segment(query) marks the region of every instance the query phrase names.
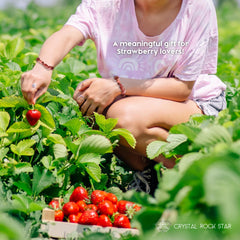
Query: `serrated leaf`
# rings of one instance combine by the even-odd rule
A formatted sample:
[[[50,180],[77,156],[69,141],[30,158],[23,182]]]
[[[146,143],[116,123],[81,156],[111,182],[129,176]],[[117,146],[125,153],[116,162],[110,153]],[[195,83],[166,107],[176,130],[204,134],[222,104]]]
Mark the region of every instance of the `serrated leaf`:
[[[34,155],[34,151],[31,147],[36,143],[36,141],[31,139],[28,139],[20,141],[17,145],[11,144],[10,148],[12,149],[10,150],[19,156],[30,156]]]
[[[103,154],[107,153],[112,152],[112,146],[110,141],[106,137],[99,135],[92,135],[87,137],[82,141],[79,154],[90,153],[94,153]]]
[[[20,189],[24,191],[29,195],[31,196],[32,194],[32,189],[31,180],[29,175],[25,173],[22,173],[20,176],[20,181],[14,181],[14,185],[18,187]]]
[[[153,159],[157,157],[162,153],[164,152],[164,148],[167,144],[166,142],[162,141],[154,141],[150,143],[147,147],[146,151],[148,158]]]
[[[61,144],[65,146],[66,146],[66,144],[62,136],[58,134],[50,134],[47,138],[48,140],[56,144]]]
[[[80,129],[83,124],[85,124],[83,120],[76,118],[74,118],[70,120],[63,124],[63,126],[67,127],[71,132],[74,135],[76,135]]]
[[[227,143],[231,143],[232,141],[231,135],[230,134],[225,127],[218,125],[214,125],[205,128],[199,133],[194,142],[194,146],[199,147],[210,147],[218,143],[222,142]]]
[[[52,129],[52,132],[55,128],[55,123],[52,116],[48,110],[43,106],[38,104],[36,104],[35,107],[35,109],[39,110],[41,112],[41,116],[40,120],[50,128],[48,129]]]
[[[194,152],[186,154],[181,158],[181,162],[180,160],[178,167],[179,167],[179,172],[185,172],[194,162],[199,160],[203,155],[202,153],[198,152]]]
[[[53,157],[49,155],[50,156],[44,156],[41,160],[41,162],[46,169],[49,169],[51,165],[53,158]]]
[[[4,157],[5,157],[9,150],[9,148],[1,148],[0,151],[0,160],[2,161]]]
[[[177,147],[183,143],[187,141],[187,137],[183,134],[169,134],[168,138],[167,139],[168,144],[166,146],[164,150],[164,151],[168,151],[172,150]]]
[[[15,108],[13,107],[17,108],[22,107],[27,108],[29,106],[26,101],[25,99],[24,101],[24,99],[20,97],[11,96],[9,97],[5,97],[1,99],[0,100],[0,107],[5,108]]]
[[[8,65],[7,66],[13,71],[21,71],[21,67],[19,66],[20,65],[14,62],[10,62],[6,64]]]
[[[9,124],[10,120],[10,115],[6,112],[0,112],[0,129],[4,131],[6,131],[7,128]]]
[[[33,172],[33,169],[30,163],[26,162],[20,162],[22,163],[17,163],[15,166],[15,174],[28,173]]]
[[[103,132],[108,133],[116,126],[118,120],[116,119],[111,118],[107,119],[106,119],[104,115],[96,113],[94,113],[95,119],[96,122],[99,127]]]
[[[24,122],[17,122],[13,124],[12,124],[7,131],[7,133],[21,133],[29,131],[31,131],[31,129],[30,125]]]
[[[56,69],[57,69],[57,71],[64,73],[72,73],[76,75],[77,74],[78,74],[83,71],[86,67],[86,65],[81,61],[74,59],[76,58],[70,57],[65,61],[67,62],[63,62],[58,65]]]
[[[78,159],[78,163],[84,164],[87,163],[92,162],[98,164],[100,164],[101,160],[101,155],[94,153],[88,153],[80,155]]]
[[[124,138],[127,142],[132,148],[135,148],[136,144],[136,140],[130,131],[126,130],[128,129],[117,128],[117,129],[112,130],[112,133],[116,134]]]
[[[101,169],[98,164],[91,162],[84,164],[85,168],[87,172],[90,176],[92,178],[97,182],[100,182],[101,178]]]
[[[34,166],[33,169],[34,171],[32,185],[33,195],[35,196],[37,195],[50,186],[54,183],[55,183],[55,178],[51,172],[46,169],[42,170],[39,166]]]
[[[5,55],[8,59],[12,59],[16,57],[24,48],[25,47],[25,43],[23,39],[19,38],[16,38],[7,43],[5,50]]]
[[[67,150],[65,145],[61,144],[54,144],[53,147],[54,156],[56,159],[61,158],[63,158],[67,156],[68,154]]]
[[[240,194],[240,179],[239,172],[234,170],[231,166],[227,166],[227,164],[223,163],[216,162],[216,163],[210,166],[207,170],[204,177],[204,185],[205,199],[204,199],[209,206],[215,206],[219,207],[220,216],[228,222],[230,222],[237,226],[239,225],[239,214],[240,208],[239,204]]]
[[[42,210],[45,206],[46,205],[40,202],[37,202],[29,197],[21,194],[22,195],[18,194],[19,195],[14,195],[12,196],[13,200],[12,202],[13,208],[21,212],[24,212],[25,214],[29,214],[29,213]]]
[[[170,133],[178,134],[180,134],[178,133],[183,134],[187,136],[189,140],[194,141],[194,140],[201,130],[200,128],[192,126],[189,126],[185,124],[180,124],[178,125],[174,126],[170,129]]]

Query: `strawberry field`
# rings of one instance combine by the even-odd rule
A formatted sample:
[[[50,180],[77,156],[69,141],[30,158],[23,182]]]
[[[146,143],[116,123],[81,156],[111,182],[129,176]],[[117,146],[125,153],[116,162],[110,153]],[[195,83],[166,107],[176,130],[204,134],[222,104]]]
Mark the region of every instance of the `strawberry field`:
[[[26,112],[34,107],[29,106],[22,96],[20,85],[21,74],[33,67],[42,44],[47,37],[61,27],[75,10],[77,2],[69,6],[57,7],[53,9],[46,9],[30,3],[26,11],[12,9],[0,11],[0,240],[49,239],[48,233],[40,230],[42,210],[56,197],[67,203],[75,188],[81,186],[87,189],[89,194],[96,190],[112,193],[120,200],[129,200],[142,208],[134,214],[130,225],[141,233],[137,236],[125,233],[121,235],[121,239],[176,239],[180,240],[205,239],[238,239],[240,232],[239,216],[240,212],[240,24],[239,10],[229,3],[224,4],[218,9],[219,33],[219,46],[218,75],[227,85],[227,109],[221,112],[217,118],[208,116],[194,115],[185,123],[172,128],[167,142],[156,141],[150,144],[147,149],[148,158],[152,159],[161,154],[169,157],[182,155],[173,169],[165,169],[160,164],[155,166],[156,170],[162,169],[162,176],[159,175],[159,185],[154,196],[143,193],[138,193],[133,190],[125,191],[126,187],[132,179],[133,172],[113,154],[113,150],[118,144],[119,138],[123,137],[134,148],[135,140],[130,132],[125,129],[115,128],[117,119],[107,119],[102,115],[96,114],[92,117],[83,117],[72,97],[77,84],[82,80],[98,76],[94,44],[89,41],[82,47],[75,47],[54,70],[51,84],[47,93],[38,100],[34,108],[41,112],[41,119],[33,126],[27,121]],[[114,234],[108,233],[88,232],[76,235],[73,231],[66,239],[119,239]]]

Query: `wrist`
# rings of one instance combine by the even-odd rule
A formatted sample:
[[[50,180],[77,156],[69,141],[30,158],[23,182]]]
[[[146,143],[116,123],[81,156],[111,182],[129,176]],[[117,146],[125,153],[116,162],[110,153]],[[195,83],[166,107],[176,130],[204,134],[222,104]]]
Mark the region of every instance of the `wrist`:
[[[49,71],[53,71],[54,70],[54,66],[50,65],[44,61],[39,57],[36,59],[36,64],[40,65],[44,68]]]
[[[124,86],[121,82],[120,78],[118,76],[114,76],[113,79],[114,79],[118,86],[119,91],[119,95],[121,95],[123,97],[127,96],[126,95],[126,90]]]
[[[51,70],[49,70],[43,67],[41,64],[37,63],[36,63],[33,68],[32,70],[35,72],[37,72],[42,75],[47,76],[45,77],[49,76],[51,77],[53,71]]]

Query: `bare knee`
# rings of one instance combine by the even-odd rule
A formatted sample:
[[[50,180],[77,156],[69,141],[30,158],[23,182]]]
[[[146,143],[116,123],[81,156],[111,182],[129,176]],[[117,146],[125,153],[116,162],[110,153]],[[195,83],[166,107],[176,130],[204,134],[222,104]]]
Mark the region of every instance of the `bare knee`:
[[[120,101],[116,102],[107,110],[106,117],[109,118],[113,118],[118,119],[118,121],[116,127],[119,128],[123,128],[129,130],[136,138],[143,130],[143,128],[137,118],[138,118],[136,115],[136,106],[134,106],[131,104],[126,104]]]

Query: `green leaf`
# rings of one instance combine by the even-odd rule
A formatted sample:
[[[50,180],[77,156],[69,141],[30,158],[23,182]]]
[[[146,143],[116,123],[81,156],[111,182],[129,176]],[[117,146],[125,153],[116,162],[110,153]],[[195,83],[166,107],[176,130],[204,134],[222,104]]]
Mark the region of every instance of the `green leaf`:
[[[166,146],[164,150],[165,151],[170,151],[174,149],[183,143],[187,141],[187,137],[183,134],[169,134],[168,138],[167,139],[168,144]]]
[[[160,218],[162,214],[163,210],[159,208],[155,207],[146,207],[138,214],[137,214],[135,218],[140,222],[142,231],[145,232],[147,232],[151,230],[155,230],[156,228],[156,224]]]
[[[31,147],[36,143],[36,141],[31,139],[28,139],[20,141],[17,145],[11,144],[10,149],[11,147],[11,151],[19,156],[30,156],[34,155],[34,151]]]
[[[19,66],[20,65],[14,62],[10,62],[6,64],[8,65],[7,66],[13,71],[21,71],[21,67]]]
[[[94,153],[88,153],[80,155],[77,162],[82,164],[89,163],[89,162],[94,163],[99,165],[101,161],[101,155]]]
[[[17,108],[21,107],[28,108],[29,105],[27,104],[26,100],[25,100],[21,97],[11,96],[9,97],[5,97],[1,99],[0,100],[0,108]]]
[[[99,182],[97,182],[93,180],[92,182],[94,186],[95,189],[103,190],[106,189],[107,183],[108,183],[108,179],[109,179],[107,174],[101,174],[101,178]]]
[[[24,43],[23,39],[19,38],[16,38],[14,39],[7,44],[5,50],[5,55],[8,59],[12,59],[16,57],[24,48],[25,47],[25,43]]]
[[[71,132],[74,135],[76,135],[80,129],[83,124],[85,124],[83,120],[76,118],[74,118],[70,120],[63,124],[63,126],[67,127]]]
[[[46,169],[42,170],[40,167],[35,165],[33,168],[34,170],[32,186],[33,194],[35,196],[39,195],[41,192],[50,186],[54,183],[55,183],[55,178],[51,172]]]
[[[197,147],[210,147],[216,144],[221,142],[226,143],[231,143],[232,141],[231,135],[230,134],[225,127],[218,125],[213,125],[203,129],[196,138],[194,142],[194,146]]]
[[[24,191],[29,195],[31,196],[32,194],[32,189],[31,180],[29,175],[25,173],[22,173],[20,176],[20,181],[14,181],[14,183],[12,183],[20,189]]]
[[[48,135],[47,139],[52,142],[56,144],[60,144],[66,146],[66,144],[62,136],[58,134],[52,134]]]
[[[53,157],[49,155],[50,156],[44,156],[41,160],[41,162],[46,169],[50,169],[50,168],[52,164]]]
[[[132,148],[135,148],[136,144],[136,140],[130,131],[129,131],[126,129],[119,128],[112,130],[111,134],[112,133],[114,135],[118,135],[124,138],[127,142]]]
[[[98,164],[91,162],[84,164],[85,168],[87,172],[90,176],[92,178],[97,182],[100,182],[101,178],[101,169]]]
[[[210,206],[219,206],[219,211],[221,215],[225,222],[231,222],[234,227],[239,226],[239,217],[240,207],[239,203],[240,195],[240,185],[239,166],[237,171],[230,166],[223,162],[217,162],[211,165],[207,170],[204,179],[205,199],[206,203]]]
[[[177,125],[173,126],[170,130],[170,133],[184,134],[189,140],[194,141],[194,140],[201,130],[201,129],[197,127],[185,125],[187,124],[185,123]]]
[[[19,195],[14,195],[12,196],[13,200],[12,202],[13,208],[21,212],[24,212],[25,214],[29,214],[29,213],[42,210],[45,206],[46,205],[40,202],[37,202],[31,198],[27,196],[18,194]]]
[[[148,158],[153,159],[157,157],[162,153],[164,152],[164,148],[167,144],[166,142],[162,141],[154,141],[152,142],[148,145],[146,150]]]
[[[73,73],[74,75],[78,74],[83,71],[86,67],[86,66],[83,62],[76,59],[72,57],[69,58],[65,61],[67,62],[63,62],[61,63],[56,67],[57,71],[64,73]]]
[[[7,131],[7,133],[22,133],[26,132],[31,131],[31,126],[28,124],[24,122],[15,122],[15,123],[11,125]]]
[[[28,239],[25,232],[24,225],[19,222],[16,218],[11,217],[9,214],[0,212],[0,238],[3,240],[24,240]]]
[[[55,123],[52,116],[48,110],[43,106],[38,104],[36,104],[35,107],[35,109],[39,110],[41,113],[41,117],[40,119],[43,124],[42,125],[44,129],[45,132],[46,130],[46,135],[49,135],[51,131],[52,132],[55,128]]]
[[[0,129],[4,131],[6,131],[7,128],[9,124],[10,120],[10,115],[6,112],[0,112]]]
[[[198,152],[194,152],[186,154],[181,158],[181,159],[178,166],[179,170],[179,172],[183,172],[182,173],[186,171],[194,162],[199,160],[203,155],[202,153]]]
[[[103,132],[108,133],[116,126],[118,120],[116,119],[111,118],[107,119],[106,119],[104,115],[100,114],[99,114],[95,112],[94,114],[96,122],[99,127]]]
[[[0,160],[2,161],[8,152],[9,150],[9,148],[1,148],[0,151]]]
[[[20,162],[22,163],[17,163],[15,166],[15,170],[14,172],[15,174],[19,174],[25,172],[23,173],[28,173],[33,172],[33,169],[30,163],[26,162]]]
[[[68,154],[67,150],[65,145],[61,144],[54,144],[53,147],[54,156],[56,159],[61,158],[65,158]]]
[[[112,152],[112,146],[110,141],[106,137],[99,135],[92,135],[87,137],[82,141],[79,154],[90,153],[94,153],[103,154]]]

